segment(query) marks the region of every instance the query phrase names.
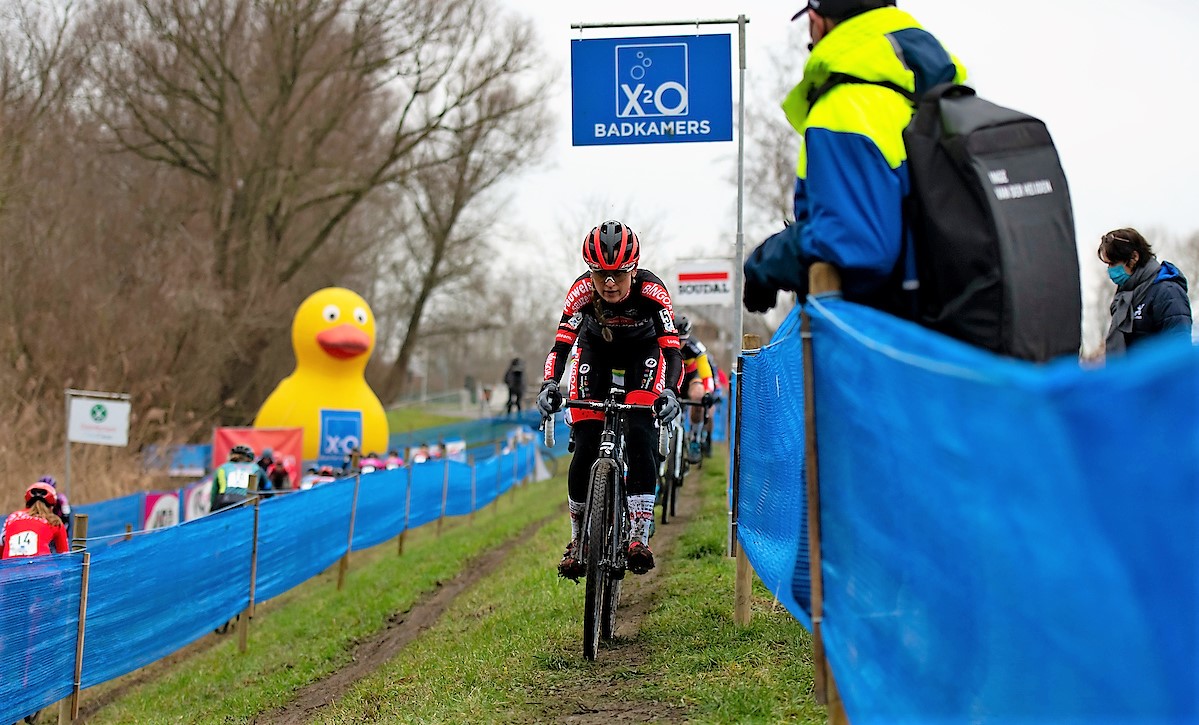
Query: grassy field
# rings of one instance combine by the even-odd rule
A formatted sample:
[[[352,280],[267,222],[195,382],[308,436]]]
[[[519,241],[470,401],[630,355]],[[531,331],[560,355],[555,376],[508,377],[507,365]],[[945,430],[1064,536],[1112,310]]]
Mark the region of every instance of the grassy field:
[[[404,407],[386,411],[390,433],[402,433],[459,422],[465,420],[464,418],[448,416],[429,412],[418,407]]]
[[[685,496],[703,495],[699,511],[675,544],[635,636],[618,639],[615,652],[602,652],[596,663],[582,660],[580,648],[583,587],[558,580],[553,569],[569,531],[564,514],[521,543],[497,570],[457,598],[441,619],[381,668],[357,682],[345,697],[316,713],[316,722],[533,723],[576,717],[580,692],[631,703],[652,715],[624,721],[739,723],[824,723],[824,711],[811,697],[810,641],[807,632],[755,581],[753,624],[743,629],[732,624],[734,563],[724,555],[726,528],[723,470],[713,464],[685,489]],[[407,610],[422,594],[461,571],[471,554],[516,535],[529,524],[562,509],[563,479],[523,487],[480,515],[472,526],[460,521],[435,538],[432,525],[411,534],[402,557],[395,554],[395,541],[356,556],[344,591],[338,593],[328,572],[268,604],[254,620],[248,653],[238,654],[234,635],[120,699],[90,719],[89,723],[172,722],[244,722],[288,703],[299,689],[347,665],[355,644],[384,628],[392,614]]]

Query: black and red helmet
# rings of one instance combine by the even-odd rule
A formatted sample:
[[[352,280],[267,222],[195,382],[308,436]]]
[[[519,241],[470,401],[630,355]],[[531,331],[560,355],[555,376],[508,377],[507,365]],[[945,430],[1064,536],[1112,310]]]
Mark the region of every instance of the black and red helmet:
[[[55,489],[47,483],[39,481],[31,485],[25,492],[25,498],[26,506],[31,506],[35,500],[41,500],[52,508],[57,502],[57,498]]]
[[[618,221],[609,220],[592,229],[585,238],[582,251],[583,258],[592,271],[628,271],[636,267],[639,261],[640,248],[638,236],[626,225]]]

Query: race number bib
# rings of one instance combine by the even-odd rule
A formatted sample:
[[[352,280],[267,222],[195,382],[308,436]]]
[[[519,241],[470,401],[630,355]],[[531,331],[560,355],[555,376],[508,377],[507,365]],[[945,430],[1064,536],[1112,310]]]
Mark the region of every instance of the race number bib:
[[[242,469],[227,471],[226,482],[226,490],[246,491],[249,489],[250,479],[250,471]]]
[[[38,537],[36,532],[30,531],[24,531],[16,534],[9,539],[9,557],[33,556],[38,553]]]

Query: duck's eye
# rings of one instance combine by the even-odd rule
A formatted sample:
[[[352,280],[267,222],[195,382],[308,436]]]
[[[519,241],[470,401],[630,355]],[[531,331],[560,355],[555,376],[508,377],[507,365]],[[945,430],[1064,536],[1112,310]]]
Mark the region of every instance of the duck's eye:
[[[337,305],[331,304],[325,307],[322,313],[322,315],[325,321],[331,323],[337,321],[340,316],[340,309]]]
[[[367,312],[364,308],[358,307],[355,308],[353,313],[354,319],[358,324],[363,325],[367,324],[368,318]]]

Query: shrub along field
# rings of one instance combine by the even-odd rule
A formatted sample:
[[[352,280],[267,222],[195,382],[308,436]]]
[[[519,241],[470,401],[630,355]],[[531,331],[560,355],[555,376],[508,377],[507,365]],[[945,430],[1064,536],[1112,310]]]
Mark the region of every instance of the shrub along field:
[[[411,534],[400,557],[394,541],[355,556],[344,591],[338,593],[328,573],[262,607],[254,621],[247,653],[238,654],[234,635],[143,684],[88,718],[88,722],[245,721],[257,718],[326,722],[612,722],[824,722],[824,710],[812,698],[809,634],[756,581],[753,622],[746,628],[732,624],[734,565],[724,554],[727,525],[723,470],[718,456],[683,489],[688,514],[675,520],[669,539],[657,535],[658,573],[626,586],[617,640],[603,647],[595,663],[581,659],[582,587],[557,579],[554,567],[568,534],[561,478],[524,486],[476,516],[474,523],[459,519],[437,536],[433,524]],[[300,712],[279,713],[306,685],[305,698],[350,662],[356,645],[372,638],[428,594],[468,567],[472,555],[524,535],[492,570],[454,599],[438,620],[385,663],[338,692],[332,705]]]

